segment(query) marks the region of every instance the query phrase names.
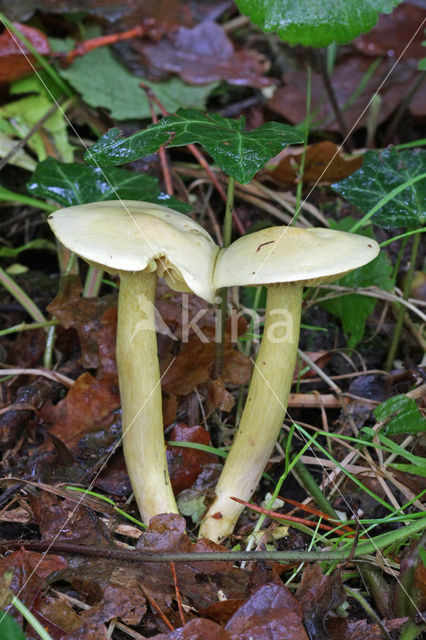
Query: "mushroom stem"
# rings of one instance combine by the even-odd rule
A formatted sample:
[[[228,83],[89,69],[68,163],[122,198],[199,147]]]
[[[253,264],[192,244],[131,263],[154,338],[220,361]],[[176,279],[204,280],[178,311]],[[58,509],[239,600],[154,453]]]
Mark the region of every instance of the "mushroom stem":
[[[216,497],[203,519],[199,535],[215,542],[231,533],[244,507],[231,499],[232,495],[248,502],[255,490],[272,452],[284,419],[296,361],[300,324],[303,283],[293,283],[268,285],[267,303],[263,336],[250,384],[244,411],[230,451],[223,468],[216,489]]]
[[[163,429],[161,389],[154,316],[154,307],[157,278],[156,273],[138,272],[121,272],[118,312],[117,343],[117,363],[119,379],[122,411],[123,445],[127,468],[134,493],[143,521],[147,523],[153,516],[161,513],[178,512],[168,473]]]

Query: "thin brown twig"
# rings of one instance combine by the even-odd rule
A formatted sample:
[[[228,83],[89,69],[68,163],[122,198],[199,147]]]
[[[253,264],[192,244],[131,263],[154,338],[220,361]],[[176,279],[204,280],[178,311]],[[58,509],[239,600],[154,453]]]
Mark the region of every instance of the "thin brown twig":
[[[142,584],[139,584],[139,587],[150,604],[153,609],[155,609],[160,616],[163,621],[171,631],[174,631],[174,627],[167,617],[162,611],[160,607],[156,601],[150,595],[144,588]]]
[[[163,145],[159,147],[158,152],[167,194],[169,195],[173,195],[173,188],[170,170],[167,160],[166,152],[165,151],[165,147]],[[158,118],[154,107],[155,95],[151,89],[143,82],[139,85],[145,90],[147,97],[151,114],[152,122],[157,125],[158,122]]]
[[[175,590],[179,613],[182,624],[183,627],[186,623],[182,602],[180,589],[178,584],[176,572],[175,564],[173,561],[170,563],[172,572]]]

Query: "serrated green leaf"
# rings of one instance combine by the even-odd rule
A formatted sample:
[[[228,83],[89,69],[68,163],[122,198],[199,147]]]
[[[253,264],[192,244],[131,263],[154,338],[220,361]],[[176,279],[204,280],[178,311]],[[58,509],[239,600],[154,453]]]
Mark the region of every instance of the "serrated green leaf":
[[[291,44],[301,44],[307,46],[323,47],[335,42],[342,44],[349,42],[362,33],[368,32],[376,23],[380,13],[389,13],[398,5],[401,0],[329,0],[325,2],[321,0],[236,0],[237,5],[242,13],[248,15],[253,22],[265,31],[276,31],[282,40]]]
[[[394,434],[419,433],[426,431],[426,420],[419,410],[415,401],[403,394],[399,394],[390,398],[376,407],[374,411],[374,415],[377,421],[383,422],[389,417],[388,421],[381,430],[382,434],[388,436]]]
[[[24,632],[12,616],[4,611],[0,610],[0,640],[25,640],[25,636]]]
[[[204,114],[194,109],[179,109],[175,115],[163,118],[159,123],[151,125],[145,129],[125,139],[119,137],[120,130],[112,129],[99,139],[88,151],[85,157],[88,162],[98,162],[105,165],[118,164],[129,162],[156,152],[161,145],[173,147],[196,143],[201,144],[223,171],[242,184],[246,184],[265,164],[268,160],[288,145],[303,142],[303,134],[293,127],[279,123],[269,122],[251,131],[244,131],[244,119],[234,120],[225,118],[217,114]]]
[[[366,151],[362,167],[347,178],[331,187],[365,214],[393,189],[409,180],[426,173],[426,150],[407,150],[398,151],[392,148],[381,151]],[[403,190],[374,214],[371,221],[386,228],[399,227],[414,227],[423,225],[426,220],[426,178],[421,180]]]
[[[151,113],[146,93],[140,86],[141,81],[150,87],[167,111],[174,112],[180,107],[193,106],[204,108],[206,98],[217,85],[216,83],[195,86],[187,84],[175,77],[165,82],[156,83],[134,76],[122,65],[118,61],[108,47],[103,47],[94,50],[75,61],[69,68],[61,70],[60,74],[81,94],[85,102],[94,107],[102,107],[109,110],[112,118],[118,120],[151,118]]]
[[[27,185],[27,189],[31,194],[56,201],[59,205],[68,206],[118,199],[147,201],[169,206],[181,212],[188,212],[192,207],[162,192],[155,177],[143,174],[134,173],[124,169],[114,168],[104,169],[77,163],[61,163],[50,157],[39,164]]]
[[[326,310],[340,318],[344,332],[348,335],[347,343],[349,348],[354,348],[363,337],[366,321],[374,310],[376,303],[376,299],[353,293],[355,294],[343,295],[320,303]],[[374,285],[386,290],[392,289],[394,283],[391,277],[392,267],[385,252],[381,252],[373,261],[353,271],[337,281],[336,284],[354,289]],[[338,222],[330,221],[331,228],[347,232],[354,222],[353,218],[348,217]],[[360,233],[369,237],[374,237],[371,229],[365,229]]]

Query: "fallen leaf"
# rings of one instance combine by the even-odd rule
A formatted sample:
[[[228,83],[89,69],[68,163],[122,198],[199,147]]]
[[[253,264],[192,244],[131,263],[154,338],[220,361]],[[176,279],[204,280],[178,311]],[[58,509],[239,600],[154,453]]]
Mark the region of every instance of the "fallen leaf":
[[[329,640],[330,636],[326,624],[327,617],[339,606],[346,600],[346,596],[342,582],[340,572],[336,571],[332,576],[324,576],[319,564],[307,565],[303,573],[301,582],[296,592],[296,596],[302,605],[304,622],[309,635],[319,640]],[[339,629],[340,638],[343,630]]]
[[[31,498],[30,504],[36,521],[39,526],[43,541],[50,542],[54,541],[73,542],[85,545],[107,548],[111,548],[114,544],[111,536],[105,525],[92,510],[68,500],[63,500],[52,494],[43,492],[39,495]]]
[[[214,329],[210,327],[202,327],[203,337],[209,341],[204,342],[196,335],[192,335],[176,357],[169,356],[161,362],[161,368],[165,373],[162,379],[163,387],[166,392],[177,395],[187,395],[197,387],[209,383],[215,359]],[[247,383],[250,378],[252,365],[250,360],[228,342],[225,344],[223,365],[221,378],[225,384],[232,384],[239,385]]]
[[[82,286],[78,276],[71,275],[62,279],[58,293],[54,300],[48,305],[47,310],[55,316],[66,329],[74,328],[78,334],[82,350],[82,365],[87,368],[95,368],[102,367],[102,371],[97,373],[100,378],[103,372],[113,375],[117,375],[115,360],[116,308],[116,296],[112,295],[94,298],[81,298]]]
[[[236,612],[227,623],[225,628],[234,640],[249,640],[254,637],[258,640],[309,640],[302,623],[301,606],[284,585],[272,583],[259,587]]]
[[[189,622],[183,627],[177,629],[166,634],[159,634],[154,636],[151,640],[200,640],[202,637],[202,640],[234,640],[221,626],[210,620],[201,618],[197,618]]]
[[[363,156],[347,156],[343,154],[339,146],[330,141],[322,141],[307,147],[303,176],[303,183],[315,182],[326,183],[337,182],[352,174],[362,166]],[[275,179],[283,183],[292,184],[297,183],[299,175],[303,149],[290,147],[286,149],[278,156],[279,162],[270,174]],[[270,164],[276,164],[274,159]]]
[[[0,559],[0,576],[9,569],[13,569],[13,576],[11,584],[11,588],[14,593],[19,593],[20,598],[28,608],[32,607],[34,602],[38,595],[45,586],[45,581],[48,576],[54,572],[64,570],[68,564],[62,556],[51,554],[47,555],[20,549]]]
[[[118,387],[114,380],[98,380],[88,373],[83,373],[75,382],[73,386],[68,392],[65,398],[53,406],[50,401],[46,402],[40,412],[40,416],[49,429],[49,432],[61,440],[68,448],[73,449],[77,447],[83,437],[93,432],[111,428],[111,436],[117,436],[117,429],[112,427],[114,420],[113,410],[117,408],[120,403]]]
[[[385,74],[388,70],[388,64],[385,60],[377,68],[359,96],[345,109],[345,106],[359,87],[371,62],[369,58],[358,55],[350,55],[342,59],[336,66],[333,72],[332,82],[337,101],[342,110],[347,128],[355,130],[365,126],[369,111],[368,106],[372,95],[378,90]],[[299,70],[284,74],[284,86],[276,90],[273,96],[268,102],[268,107],[294,124],[300,123],[305,118],[307,76],[306,72]],[[378,117],[378,124],[387,119],[407,94],[418,74],[416,66],[409,62],[398,64],[397,71],[392,73],[380,89],[379,94],[382,100]],[[311,114],[316,114],[310,128],[336,132],[340,130],[326,94],[321,76],[313,72],[311,86]]]
[[[6,28],[0,36],[0,82],[11,82],[31,73],[38,64],[25,45]],[[50,52],[50,47],[46,35],[39,30],[16,22],[14,25],[29,41],[39,53],[45,55]]]
[[[262,75],[266,70],[266,64],[264,59],[254,52],[249,50],[235,51],[232,43],[221,26],[214,22],[205,21],[192,28],[180,27],[173,33],[167,34],[160,42],[154,43],[139,41],[133,42],[133,48],[141,54],[144,62],[151,70],[179,74],[184,81],[190,84],[204,84],[221,80],[241,86],[250,86],[260,88],[272,85],[273,80]]]
[[[426,9],[406,1],[394,9],[391,13],[381,15],[375,27],[369,32],[358,37],[354,42],[355,47],[364,54],[371,56],[386,56],[400,60],[414,59],[418,60],[425,56],[425,50],[422,44],[424,37],[423,30],[418,28],[426,18]]]
[[[167,461],[173,489],[176,494],[185,489],[190,488],[203,469],[204,465],[217,462],[218,460],[217,456],[200,450],[174,446],[167,447]],[[209,445],[211,444],[209,433],[201,426],[190,426],[177,422],[169,434],[169,439],[175,441],[191,442]]]

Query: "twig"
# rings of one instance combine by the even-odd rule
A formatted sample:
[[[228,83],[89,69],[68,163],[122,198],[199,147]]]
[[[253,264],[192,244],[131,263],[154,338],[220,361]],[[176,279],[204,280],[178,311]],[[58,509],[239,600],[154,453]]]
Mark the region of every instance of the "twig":
[[[183,627],[186,623],[186,621],[182,604],[182,602],[180,590],[177,579],[176,571],[174,562],[170,562],[172,572],[175,590],[176,594],[176,598],[181,621]]]

